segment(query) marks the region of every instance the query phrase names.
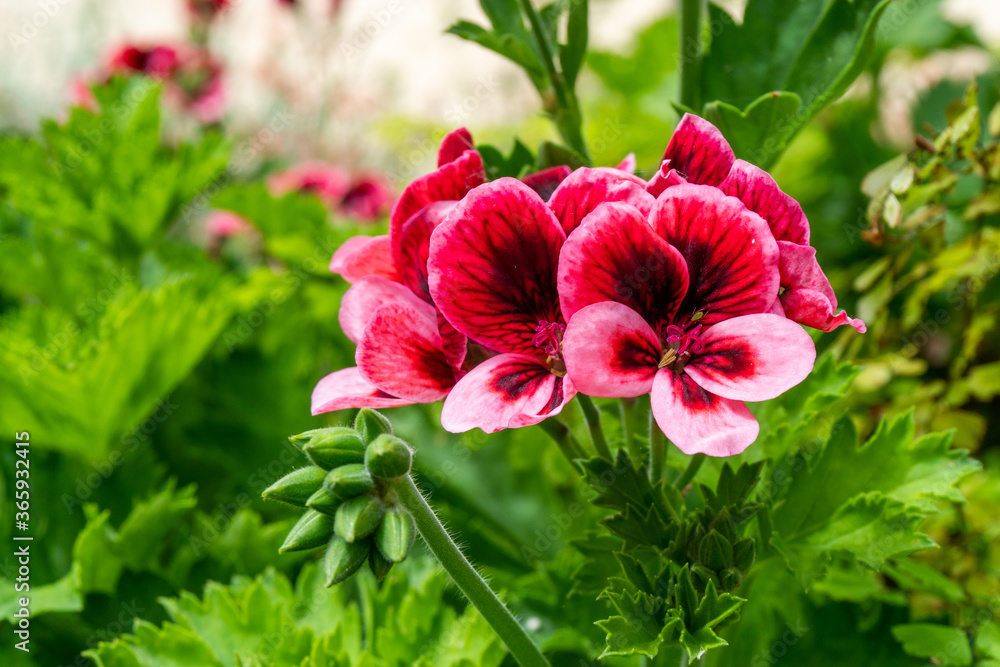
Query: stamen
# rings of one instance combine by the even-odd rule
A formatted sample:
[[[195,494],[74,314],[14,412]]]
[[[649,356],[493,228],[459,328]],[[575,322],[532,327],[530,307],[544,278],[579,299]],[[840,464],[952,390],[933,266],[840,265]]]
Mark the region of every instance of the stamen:
[[[560,350],[561,339],[566,327],[566,326],[557,322],[548,322],[540,319],[535,330],[535,334],[532,340],[533,344],[537,347],[542,347],[547,355],[551,357],[559,356]]]
[[[675,362],[678,356],[676,351],[672,348],[668,348],[664,353],[662,358],[658,364],[658,368],[664,368]]]

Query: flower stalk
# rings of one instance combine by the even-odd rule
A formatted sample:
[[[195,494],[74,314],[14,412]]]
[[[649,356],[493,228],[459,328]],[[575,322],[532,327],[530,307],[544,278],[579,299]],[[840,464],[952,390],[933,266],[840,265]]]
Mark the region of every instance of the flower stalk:
[[[612,461],[614,460],[608,445],[601,426],[601,419],[599,410],[590,397],[578,393],[577,398],[586,420],[590,431],[593,444],[598,455]]]
[[[460,550],[414,483],[410,475],[400,479],[396,487],[397,500],[414,518],[418,531],[434,555],[451,578],[496,632],[521,667],[552,667],[541,651]]]

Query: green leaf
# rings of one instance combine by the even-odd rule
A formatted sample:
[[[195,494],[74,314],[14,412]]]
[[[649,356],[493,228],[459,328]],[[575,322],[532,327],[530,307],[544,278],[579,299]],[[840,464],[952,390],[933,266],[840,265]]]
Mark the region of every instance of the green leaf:
[[[602,656],[617,655],[645,655],[651,658],[655,657],[661,646],[680,620],[676,615],[667,617],[665,622],[659,620],[665,612],[663,600],[641,591],[633,593],[624,591],[620,593],[611,593],[606,596],[619,614],[597,623],[599,627],[607,633],[607,644]]]
[[[670,17],[655,22],[641,32],[636,39],[636,45],[632,53],[626,56],[611,53],[590,51],[586,62],[608,88],[623,95],[629,100],[650,92],[657,88],[668,74],[676,70],[678,62],[678,32],[676,18]]]
[[[931,658],[938,664],[947,667],[969,667],[972,663],[972,655],[968,637],[961,629],[933,624],[915,623],[898,625],[892,627],[892,634],[902,645],[907,654],[921,658]]]
[[[544,90],[548,89],[547,73],[533,44],[531,35],[526,33],[520,36],[506,32],[490,31],[469,21],[461,20],[452,25],[446,32],[475,43],[507,58],[524,69],[537,89]],[[520,21],[520,14],[518,9],[518,18]]]
[[[994,622],[987,622],[982,626],[975,639],[975,647],[977,655],[987,658],[1000,661],[1000,625]]]
[[[717,126],[729,142],[737,156],[765,168],[769,166],[782,154],[799,127],[798,113],[801,105],[801,99],[797,94],[789,92],[769,92],[756,99],[743,110],[724,102],[717,101],[707,104],[704,109],[705,118]]]
[[[702,65],[703,99],[709,100],[705,110],[728,123],[731,135],[723,131],[727,138],[737,146],[737,156],[750,160],[756,155],[764,167],[774,162],[794,135],[825,106],[841,96],[862,71],[874,49],[877,23],[892,0],[750,0],[740,25],[724,10],[714,5],[708,7],[713,44]],[[739,122],[740,108],[749,116],[755,105],[765,104],[762,97],[774,93],[786,98],[777,107],[780,111],[771,122]],[[789,113],[795,95],[802,103]],[[760,151],[761,146],[770,146],[773,141],[773,150]],[[766,118],[772,114],[758,110]],[[716,101],[730,106],[720,108]],[[762,137],[764,131],[775,133]]]
[[[937,597],[948,602],[957,603],[963,602],[966,598],[966,594],[961,587],[946,576],[933,568],[913,559],[905,558],[892,561],[884,566],[883,571],[890,577],[902,588]]]
[[[820,576],[833,553],[849,554],[860,562],[876,568],[897,554],[903,554],[934,544],[917,530],[922,518],[935,511],[935,501],[961,502],[962,497],[955,485],[980,467],[964,452],[949,449],[950,435],[934,434],[915,440],[913,414],[883,420],[864,447],[857,447],[857,435],[850,421],[845,419],[836,424],[828,441],[808,464],[802,455],[787,459],[776,468],[772,479],[790,479],[784,486],[772,485],[777,503],[772,513],[774,536],[773,541],[805,584]]]

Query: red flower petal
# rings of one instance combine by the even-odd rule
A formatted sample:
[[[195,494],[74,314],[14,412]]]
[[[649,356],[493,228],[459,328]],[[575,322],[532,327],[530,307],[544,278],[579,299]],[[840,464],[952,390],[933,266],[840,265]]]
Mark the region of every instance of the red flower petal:
[[[768,312],[777,296],[779,286],[778,269],[778,247],[765,222],[735,198],[726,196],[715,187],[685,184],[672,187],[657,200],[650,218],[657,231],[665,240],[678,249],[686,261],[690,277],[690,286],[680,310],[681,315],[688,316],[698,312],[704,313],[703,324],[709,324],[739,315]]]
[[[413,402],[392,396],[370,385],[362,379],[356,367],[350,367],[335,372],[323,378],[314,389],[311,400],[311,414],[315,415],[344,409],[366,407],[378,409],[408,405]]]
[[[717,186],[723,182],[730,170],[735,159],[734,152],[719,130],[708,121],[691,114],[685,114],[676,128],[662,158],[671,160],[672,168],[676,169],[687,181],[693,183]]]
[[[444,397],[455,383],[455,373],[445,357],[436,321],[408,305],[388,304],[375,310],[358,344],[356,358],[361,377],[370,384],[392,395],[420,403],[429,403]]]
[[[718,457],[739,454],[755,440],[759,432],[759,425],[744,403],[723,398],[712,394],[703,389],[684,373],[678,374],[664,368],[655,376],[651,396],[651,404],[654,418],[665,435],[683,452],[690,455],[701,453]]]
[[[404,222],[398,233],[391,238],[391,250],[394,263],[397,268],[401,282],[411,289],[414,293],[430,302],[430,295],[427,282],[427,264],[430,238],[433,231],[454,207],[455,202],[443,201],[427,205]]]
[[[397,235],[405,222],[426,205],[440,201],[460,201],[469,191],[485,182],[485,171],[482,159],[478,151],[468,150],[454,160],[441,166],[435,171],[415,180],[405,188],[390,213],[390,237]]]
[[[457,330],[480,344],[500,352],[519,352],[535,356],[539,352],[532,341],[539,322],[561,322],[556,284],[557,261],[565,236],[558,222],[539,196],[515,178],[501,178],[471,192],[433,233],[430,246],[429,273],[430,292],[438,309]]]
[[[861,333],[865,333],[866,325],[859,319],[851,318],[843,311],[836,313],[837,299],[829,282],[815,258],[816,252],[814,248],[785,241],[779,241],[781,285],[784,289],[780,301],[786,317],[802,324],[824,331],[830,331],[845,324],[853,327]]]
[[[462,127],[452,131],[445,136],[439,149],[437,163],[439,168],[453,162],[463,155],[466,150],[475,150],[474,144],[471,134],[466,128]]]
[[[594,169],[583,167],[573,172],[555,191],[549,200],[549,204],[567,234],[577,228],[582,220],[602,203],[609,202],[622,202],[631,204],[643,212],[648,213],[655,199],[644,190],[644,181],[625,172],[608,169]]]
[[[616,168],[617,169],[634,175],[637,166],[636,157],[634,152],[631,152],[626,155]]]
[[[345,241],[335,252],[331,259],[329,270],[333,273],[340,274],[347,282],[352,283],[364,276],[380,276],[393,281],[398,280],[398,275],[392,260],[388,236],[355,236]]]
[[[673,186],[688,183],[676,170],[672,168],[670,160],[663,160],[659,169],[655,175],[650,180],[646,186],[646,191],[654,197],[658,197],[664,191]]]
[[[544,200],[548,200],[559,185],[569,176],[572,171],[570,167],[565,165],[561,165],[546,169],[530,174],[526,175],[520,180],[526,185],[540,195]]]
[[[699,336],[704,349],[686,365],[684,372],[706,391],[728,399],[748,401],[761,401],[775,398],[806,378],[813,368],[816,354],[812,340],[802,327],[789,320],[774,314],[759,314],[732,318],[709,327]]]
[[[780,190],[773,178],[769,174],[757,167],[742,160],[736,160],[726,179],[719,187],[724,193],[739,198],[749,209],[762,217],[768,224],[775,239],[779,241],[788,241],[800,244],[808,244],[810,231],[807,219],[797,201]]]
[[[501,354],[478,365],[456,384],[445,401],[441,418],[443,427],[450,432],[458,433],[477,428],[489,433],[509,428],[536,424],[560,412],[563,406],[577,393],[567,378],[554,376],[547,367],[535,358],[519,354]]]
[[[415,309],[431,322],[436,322],[436,314],[433,307],[422,300],[401,284],[376,276],[367,276],[354,284],[345,294],[341,302],[338,318],[341,327],[348,339],[355,343],[359,341],[375,310],[381,306],[392,303],[397,303],[407,305]]]
[[[455,329],[443,316],[440,312],[436,312],[438,330],[442,340],[442,344],[445,356],[452,368],[457,369],[461,369],[465,361],[468,351],[468,341],[466,337]]]
[[[688,269],[680,253],[656,234],[641,212],[628,204],[607,203],[599,206],[567,240],[561,253],[559,268],[559,289],[562,311],[567,319],[583,307],[604,301],[617,301],[636,311],[655,327],[672,321],[688,290]]]
[[[623,304],[608,301],[583,308],[571,318],[563,339],[562,348],[568,374],[577,390],[587,395],[605,397],[633,397],[647,394],[651,389],[661,355],[661,348],[657,335],[641,315]]]

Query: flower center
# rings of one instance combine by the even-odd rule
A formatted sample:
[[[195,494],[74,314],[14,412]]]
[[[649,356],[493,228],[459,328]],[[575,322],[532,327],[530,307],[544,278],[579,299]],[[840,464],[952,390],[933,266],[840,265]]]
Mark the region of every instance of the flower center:
[[[566,328],[565,325],[555,322],[551,322],[540,320],[535,330],[535,334],[532,341],[535,346],[539,348],[543,348],[546,354],[550,356],[557,356],[560,351],[560,347],[562,336]]]
[[[702,325],[698,325],[687,331],[675,325],[671,325],[666,328],[666,335],[663,356],[658,364],[658,368],[668,368],[675,372],[680,372],[693,355],[701,353],[705,347],[700,338]]]

